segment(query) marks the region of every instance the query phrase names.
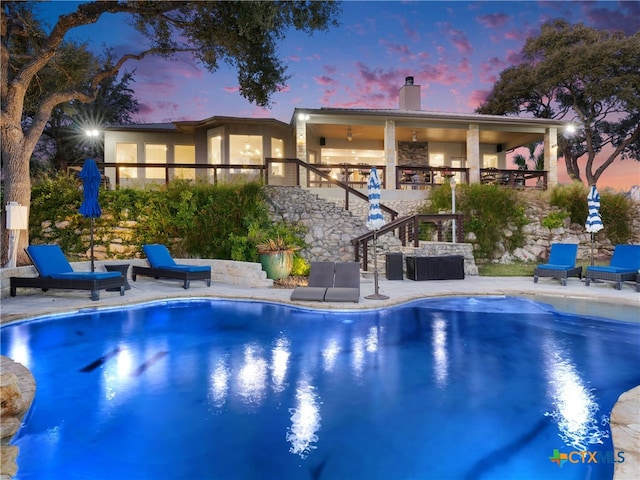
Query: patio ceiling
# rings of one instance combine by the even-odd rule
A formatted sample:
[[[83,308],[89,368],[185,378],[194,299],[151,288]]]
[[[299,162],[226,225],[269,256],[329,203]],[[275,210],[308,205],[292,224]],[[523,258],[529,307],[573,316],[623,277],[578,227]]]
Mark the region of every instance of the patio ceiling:
[[[404,126],[396,124],[396,140],[405,142],[412,141],[414,131],[419,142],[465,143],[467,136],[467,126],[418,126]],[[359,125],[355,123],[350,125],[340,124],[319,124],[307,123],[308,134],[318,137],[346,139],[348,127],[350,128],[354,141],[365,140],[371,140],[382,141],[384,137],[384,127],[376,125]],[[544,139],[544,129],[537,132],[493,130],[480,126],[480,143],[487,144],[504,144],[506,149],[511,149]]]

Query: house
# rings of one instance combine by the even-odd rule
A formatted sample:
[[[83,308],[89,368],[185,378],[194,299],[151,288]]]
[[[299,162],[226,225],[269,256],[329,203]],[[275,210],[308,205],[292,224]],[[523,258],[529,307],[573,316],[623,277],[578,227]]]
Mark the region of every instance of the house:
[[[454,179],[458,182],[473,183],[485,182],[524,187],[546,187],[557,185],[557,137],[567,124],[556,120],[516,118],[500,116],[422,111],[420,103],[420,86],[414,84],[413,77],[407,77],[399,92],[399,109],[295,108],[290,124],[273,119],[224,117],[216,116],[198,121],[180,121],[171,123],[110,126],[105,129],[104,146],[104,169],[111,185],[133,186],[153,182],[165,182],[176,178],[204,180],[214,182],[234,179],[239,176],[246,178],[266,177],[273,184],[296,183],[311,186],[330,186],[322,173],[356,187],[365,187],[370,166],[376,166],[381,173],[384,189],[420,189]],[[544,143],[544,171],[519,171],[507,168],[507,152],[537,141]],[[288,163],[286,159],[299,159],[301,164],[316,167],[310,170]]]

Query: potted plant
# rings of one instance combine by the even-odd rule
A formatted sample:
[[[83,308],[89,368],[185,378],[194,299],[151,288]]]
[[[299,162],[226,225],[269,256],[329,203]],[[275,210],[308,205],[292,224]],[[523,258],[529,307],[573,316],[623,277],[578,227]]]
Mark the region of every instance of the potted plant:
[[[248,228],[247,236],[232,236],[232,256],[233,260],[252,261],[259,261],[267,274],[267,278],[277,280],[289,276],[292,268],[295,252],[306,245],[302,237],[305,230],[301,225],[292,225],[282,222],[263,224],[254,221]]]

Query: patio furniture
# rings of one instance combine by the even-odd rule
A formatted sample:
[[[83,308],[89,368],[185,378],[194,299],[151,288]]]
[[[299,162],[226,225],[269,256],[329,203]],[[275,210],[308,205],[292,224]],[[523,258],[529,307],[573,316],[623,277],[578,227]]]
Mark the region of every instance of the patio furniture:
[[[575,277],[582,278],[582,267],[575,265],[578,248],[577,244],[554,243],[551,246],[548,263],[539,265],[535,268],[533,280],[536,284],[538,281],[539,277],[549,277],[559,279],[562,285],[566,286],[568,277]]]
[[[211,266],[198,266],[181,264],[177,264],[164,244],[149,244],[142,247],[143,250],[151,267],[133,266],[132,273],[132,280],[136,281],[138,275],[154,277],[155,279],[164,278],[183,280],[183,289],[189,289],[191,280],[205,280],[208,287],[211,285]]]
[[[308,286],[300,286],[295,288],[290,297],[291,300],[316,301],[324,301],[327,288],[332,287],[334,282],[334,274],[335,262],[321,261],[311,262]]]
[[[640,270],[640,245],[626,245],[620,244],[615,247],[609,266],[587,266],[585,276],[585,285],[589,286],[592,280],[598,280],[614,282],[614,287],[620,291],[623,282],[636,280],[636,291],[638,287],[637,286],[638,271]]]
[[[334,270],[334,279],[333,286],[328,288],[325,294],[324,301],[343,302],[351,302],[358,303],[360,295],[360,266],[358,262],[336,262]]]
[[[16,288],[39,288],[45,291],[52,289],[91,290],[91,300],[95,301],[99,300],[99,290],[116,289],[122,297],[125,293],[124,278],[120,272],[76,272],[69,263],[61,249],[58,245],[30,245],[25,250],[39,274],[39,277],[10,277],[10,296],[15,297],[17,293]]]
[[[124,284],[125,290],[130,290],[131,288],[129,284],[127,279],[128,271],[130,265],[127,262],[122,264],[110,264],[104,265],[105,269],[109,272],[120,272],[124,279]],[[108,291],[114,291],[114,289],[109,288]]]
[[[428,280],[440,280],[465,279],[464,266],[464,257],[461,255],[447,255],[445,256],[406,256],[406,274],[407,278],[415,281]]]

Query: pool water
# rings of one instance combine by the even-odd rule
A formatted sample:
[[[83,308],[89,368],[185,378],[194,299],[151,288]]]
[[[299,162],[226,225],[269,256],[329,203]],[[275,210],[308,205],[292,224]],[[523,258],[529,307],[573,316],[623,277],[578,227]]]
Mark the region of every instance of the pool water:
[[[517,298],[425,299],[385,310],[321,312],[268,303],[213,300],[176,301],[112,310],[94,311],[3,326],[1,353],[29,367],[37,381],[36,401],[13,444],[20,447],[18,479],[503,479],[612,479],[614,461],[625,457],[612,448],[608,418],[618,395],[640,383],[640,325],[557,313],[547,305]],[[592,455],[573,454],[570,461],[550,461],[555,456],[587,451]]]

